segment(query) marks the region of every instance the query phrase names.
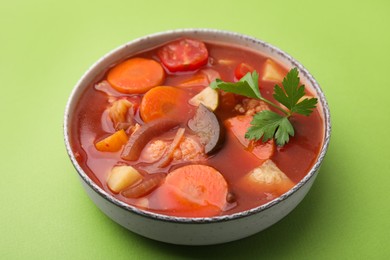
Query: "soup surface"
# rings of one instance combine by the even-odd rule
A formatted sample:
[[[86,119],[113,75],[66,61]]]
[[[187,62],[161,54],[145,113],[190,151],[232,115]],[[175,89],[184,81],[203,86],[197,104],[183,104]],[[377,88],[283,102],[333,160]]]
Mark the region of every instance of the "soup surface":
[[[79,164],[94,182],[117,199],[145,210],[173,216],[198,217],[230,214],[250,209],[273,200],[290,189],[306,175],[316,160],[323,140],[323,122],[316,108],[310,116],[294,115],[291,119],[296,134],[283,146],[279,146],[272,140],[266,142],[246,140],[245,134],[254,115],[264,110],[275,110],[262,101],[210,88],[209,84],[217,78],[227,82],[236,82],[248,72],[258,71],[260,91],[264,97],[277,103],[272,95],[274,86],[281,83],[288,70],[269,58],[243,48],[187,39],[179,39],[125,59],[112,66],[83,93],[72,118],[71,137],[71,146]],[[314,95],[306,89],[306,96]]]

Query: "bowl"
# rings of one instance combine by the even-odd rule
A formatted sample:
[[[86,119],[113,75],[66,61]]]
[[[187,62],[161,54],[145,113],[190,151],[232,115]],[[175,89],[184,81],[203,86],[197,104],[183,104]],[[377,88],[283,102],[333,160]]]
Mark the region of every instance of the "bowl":
[[[316,178],[328,147],[331,133],[330,113],[326,99],[319,85],[310,73],[295,59],[283,51],[261,40],[239,33],[210,29],[180,29],[153,34],[133,40],[106,54],[88,69],[75,86],[70,96],[66,107],[64,119],[64,141],[69,156],[77,172],[82,185],[88,195],[100,210],[114,221],[131,231],[148,238],[173,244],[192,245],[206,245],[223,243],[240,239],[257,233],[276,223],[292,211],[302,200],[308,192]],[[87,87],[108,68],[122,59],[138,52],[155,47],[181,37],[187,37],[212,42],[217,42],[244,47],[273,58],[286,67],[297,67],[300,74],[301,81],[318,97],[319,102],[318,107],[323,121],[324,131],[322,146],[316,161],[306,176],[287,192],[266,204],[244,211],[228,215],[200,218],[176,217],[159,214],[143,210],[127,204],[117,199],[98,186],[81,167],[71,146],[70,132],[73,120],[72,116],[79,99]]]

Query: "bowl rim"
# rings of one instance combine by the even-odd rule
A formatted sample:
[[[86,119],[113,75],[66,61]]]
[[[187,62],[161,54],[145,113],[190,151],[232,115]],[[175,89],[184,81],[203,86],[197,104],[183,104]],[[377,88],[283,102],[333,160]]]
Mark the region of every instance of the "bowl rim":
[[[218,29],[198,28],[187,28],[183,29],[168,30],[150,34],[136,38],[126,43],[121,45],[107,53],[91,65],[74,86],[69,97],[65,108],[63,126],[63,130],[65,146],[69,157],[74,167],[83,181],[97,194],[109,202],[131,213],[135,214],[155,220],[168,222],[188,224],[201,223],[211,223],[229,221],[250,216],[266,210],[283,201],[290,197],[300,189],[314,176],[320,167],[328,149],[331,135],[331,122],[329,106],[323,91],[318,83],[306,68],[294,58],[284,51],[273,45],[255,37],[240,33]],[[309,171],[293,188],[269,202],[251,209],[231,214],[211,217],[181,217],[166,215],[145,210],[136,207],[125,203],[117,199],[98,186],[95,182],[91,180],[78,163],[71,148],[69,131],[70,127],[70,111],[76,95],[80,88],[84,90],[82,83],[87,76],[106,59],[125,48],[141,41],[150,40],[169,35],[176,35],[192,33],[198,33],[217,34],[222,36],[239,38],[259,44],[282,56],[298,68],[300,74],[304,76],[314,88],[321,105],[324,124],[324,130],[323,143],[319,154],[314,164]]]

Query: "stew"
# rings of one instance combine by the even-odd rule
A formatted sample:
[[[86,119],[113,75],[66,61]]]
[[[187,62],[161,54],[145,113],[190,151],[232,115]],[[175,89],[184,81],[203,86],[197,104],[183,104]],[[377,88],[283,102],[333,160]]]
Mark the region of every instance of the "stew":
[[[317,108],[310,116],[295,115],[290,118],[296,132],[287,144],[279,147],[273,139],[264,142],[249,140],[244,136],[255,114],[265,110],[277,111],[263,101],[208,87],[216,79],[236,83],[249,72],[258,71],[260,91],[265,98],[276,102],[272,94],[275,84],[280,84],[290,68],[285,68],[270,58],[244,48],[190,39],[178,39],[125,59],[112,66],[84,92],[76,108],[71,129],[71,145],[78,162],[93,181],[111,195],[128,204],[142,209],[167,215],[186,217],[207,217],[230,214],[250,209],[269,202],[289,190],[306,175],[316,160],[322,143],[324,127]],[[306,96],[314,96],[307,89]]]

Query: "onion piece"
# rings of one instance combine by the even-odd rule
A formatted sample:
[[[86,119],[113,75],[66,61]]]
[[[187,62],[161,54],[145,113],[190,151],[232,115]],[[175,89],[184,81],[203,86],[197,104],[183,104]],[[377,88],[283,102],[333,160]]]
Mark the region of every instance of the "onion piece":
[[[95,84],[94,88],[99,91],[104,93],[108,96],[111,97],[123,97],[123,93],[121,93],[115,90],[108,81],[104,80],[100,82],[96,84]]]
[[[126,130],[130,127],[134,125],[134,104],[128,100],[123,98],[115,101],[114,101],[108,109],[109,116],[111,119],[113,123],[115,129],[118,130],[122,129]]]
[[[138,198],[142,196],[146,195],[151,192],[158,187],[165,178],[166,175],[163,173],[155,173],[157,174],[153,174],[148,178],[147,178],[138,185],[134,186],[132,186],[122,191],[121,193],[124,197],[131,198]]]
[[[184,128],[179,128],[172,142],[168,148],[167,152],[165,154],[161,159],[158,164],[158,167],[161,168],[165,167],[171,162],[173,158],[173,154],[175,150],[178,146],[183,138],[185,130]]]

